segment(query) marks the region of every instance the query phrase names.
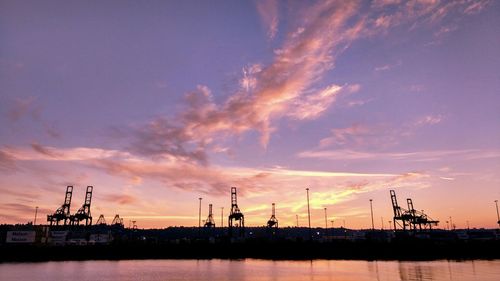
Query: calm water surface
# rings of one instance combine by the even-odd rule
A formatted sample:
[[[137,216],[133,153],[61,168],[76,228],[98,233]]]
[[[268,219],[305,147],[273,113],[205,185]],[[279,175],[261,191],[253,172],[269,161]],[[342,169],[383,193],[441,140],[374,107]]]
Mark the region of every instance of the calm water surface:
[[[234,281],[253,280],[326,280],[351,281],[376,280],[465,280],[496,281],[500,280],[500,260],[490,261],[466,261],[462,262],[446,261],[414,262],[382,261],[333,261],[325,260],[303,261],[274,261],[246,259],[248,260],[139,260],[117,261],[86,261],[27,263],[14,263],[0,264],[0,281],[10,280],[23,281],[46,280],[56,281],[63,280],[100,281],[145,280],[230,280]]]

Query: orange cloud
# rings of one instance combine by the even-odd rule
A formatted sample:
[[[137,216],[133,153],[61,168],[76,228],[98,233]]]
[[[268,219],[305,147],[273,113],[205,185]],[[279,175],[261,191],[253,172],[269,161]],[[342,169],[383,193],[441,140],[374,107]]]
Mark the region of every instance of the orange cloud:
[[[138,202],[138,200],[136,197],[126,194],[109,194],[104,197],[107,202],[113,202],[117,203],[121,205],[127,205],[132,204]]]

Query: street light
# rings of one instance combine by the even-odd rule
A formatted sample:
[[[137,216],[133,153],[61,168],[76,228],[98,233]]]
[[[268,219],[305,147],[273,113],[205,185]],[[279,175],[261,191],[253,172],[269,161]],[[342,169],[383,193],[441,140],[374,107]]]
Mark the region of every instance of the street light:
[[[370,204],[371,214],[372,230],[374,230],[374,221],[373,214],[372,201],[374,200],[370,199],[369,198]]]
[[[201,226],[201,203],[202,199],[200,196],[199,201],[199,229]]]
[[[309,194],[309,188],[306,188],[307,196],[308,215],[308,219],[309,233],[310,239],[312,239],[311,228],[311,220],[310,211]]]
[[[37,216],[38,208],[40,207],[36,206],[35,209],[35,215],[33,225],[36,225]]]
[[[327,218],[327,209],[325,206],[324,210],[325,220],[325,228],[328,229]]]
[[[498,222],[497,222],[500,228],[500,218],[498,206],[498,200],[496,200],[494,201],[496,205],[496,209]]]
[[[224,227],[223,224],[224,220],[223,219],[223,213],[224,207],[221,207],[221,227],[223,228]]]

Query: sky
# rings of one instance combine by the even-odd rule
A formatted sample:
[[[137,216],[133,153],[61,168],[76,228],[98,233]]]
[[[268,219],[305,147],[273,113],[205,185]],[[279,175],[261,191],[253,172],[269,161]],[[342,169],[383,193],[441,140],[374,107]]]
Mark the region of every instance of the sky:
[[[84,200],[86,185],[94,186],[91,211],[95,221],[103,213],[109,223],[116,213],[127,223],[134,219],[139,228],[198,225],[198,198],[202,198],[202,220],[207,218],[208,204],[213,204],[216,226],[220,226],[222,211],[227,226],[231,185],[238,188],[238,203],[248,226],[264,226],[271,214],[271,204],[276,202],[276,215],[281,226],[291,226],[307,224],[306,188],[310,189],[312,226],[325,226],[324,207],[329,225],[357,228],[371,228],[369,199],[373,200],[375,228],[387,227],[393,216],[389,191],[395,189],[400,205],[406,208],[406,198],[412,198],[415,207],[445,225],[450,220],[458,227],[498,227],[494,200],[500,199],[500,1],[377,0],[367,1],[30,1],[0,0],[0,223],[25,223],[34,219],[35,206],[39,206],[37,223],[41,223],[63,203],[66,185],[74,186],[71,213],[76,212]]]

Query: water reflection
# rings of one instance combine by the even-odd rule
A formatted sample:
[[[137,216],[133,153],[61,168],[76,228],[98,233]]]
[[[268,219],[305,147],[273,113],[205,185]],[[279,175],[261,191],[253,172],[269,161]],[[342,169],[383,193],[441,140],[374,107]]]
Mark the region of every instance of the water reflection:
[[[205,281],[210,280],[224,280],[241,281],[252,280],[293,281],[298,280],[330,281],[399,280],[403,281],[432,280],[445,280],[464,281],[475,280],[490,281],[497,280],[500,275],[500,260],[492,261],[467,261],[463,262],[445,261],[416,262],[380,261],[334,261],[324,260],[302,261],[281,261],[253,260],[143,260],[109,261],[57,262],[0,264],[0,280],[14,280],[25,281],[48,280],[58,281],[62,280],[105,281],[147,280],[156,281],[172,280],[176,281],[195,280]]]
[[[434,277],[434,269],[431,267],[421,263],[402,263],[402,261],[399,265],[399,276],[402,281],[410,281],[433,280],[437,280]],[[444,279],[439,279],[440,281]]]

